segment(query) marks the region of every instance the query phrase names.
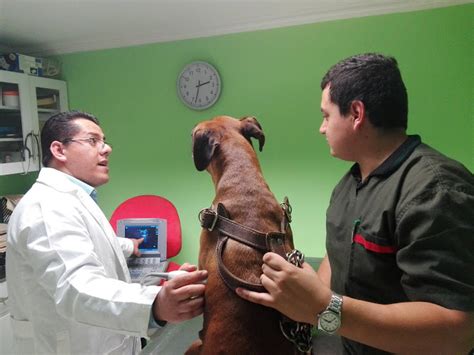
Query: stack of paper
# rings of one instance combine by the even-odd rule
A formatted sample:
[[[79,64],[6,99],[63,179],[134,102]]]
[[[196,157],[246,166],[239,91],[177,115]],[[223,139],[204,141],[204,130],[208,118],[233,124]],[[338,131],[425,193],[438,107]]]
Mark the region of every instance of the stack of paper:
[[[0,253],[4,253],[6,252],[6,248],[7,230],[7,224],[1,223],[0,223]]]

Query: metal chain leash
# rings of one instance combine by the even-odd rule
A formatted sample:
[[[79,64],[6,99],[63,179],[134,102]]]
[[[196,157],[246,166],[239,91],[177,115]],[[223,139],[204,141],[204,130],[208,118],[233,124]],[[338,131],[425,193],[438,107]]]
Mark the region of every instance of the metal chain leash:
[[[287,260],[287,261],[296,266],[300,268],[302,268],[305,260],[304,254],[298,250],[296,249],[294,249],[286,254]]]
[[[290,342],[294,343],[297,348],[300,352],[306,353],[310,351],[312,347],[312,325],[307,323],[297,322],[290,319],[283,315],[280,321],[280,327],[283,334]],[[287,261],[298,267],[302,268],[304,261],[304,254],[299,251],[300,250],[295,249],[286,254]]]

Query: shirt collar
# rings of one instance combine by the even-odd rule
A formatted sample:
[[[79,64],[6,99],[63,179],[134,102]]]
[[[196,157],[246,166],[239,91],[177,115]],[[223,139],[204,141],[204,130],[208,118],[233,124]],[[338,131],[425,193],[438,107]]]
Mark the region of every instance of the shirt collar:
[[[90,195],[92,199],[96,202],[97,202],[97,190],[93,187],[86,183],[68,174],[65,174],[68,179],[73,183],[81,188],[89,195]]]
[[[373,176],[387,176],[393,173],[411,154],[418,145],[421,144],[421,137],[418,135],[410,135],[386,160],[373,171],[369,175],[366,180]],[[356,163],[351,167],[350,171],[353,176],[360,181],[361,177],[359,165],[360,164]]]

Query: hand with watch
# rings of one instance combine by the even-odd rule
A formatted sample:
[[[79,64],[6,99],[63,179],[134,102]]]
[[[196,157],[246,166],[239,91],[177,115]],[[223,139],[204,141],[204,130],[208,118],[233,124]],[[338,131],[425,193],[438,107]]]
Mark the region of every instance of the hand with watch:
[[[332,335],[337,332],[341,325],[342,308],[343,302],[343,297],[333,292],[331,298],[330,302],[328,306],[325,310],[318,314],[317,325],[318,330],[322,331],[327,334]]]
[[[266,253],[263,259],[264,263],[263,272],[261,279],[268,292],[257,292],[242,288],[237,288],[236,293],[245,300],[271,307],[288,317],[296,321],[315,325],[313,329],[318,329],[329,334],[334,334],[341,326],[342,297],[332,292],[329,287],[327,280],[323,281],[316,271],[307,263],[303,263],[303,269],[289,263],[279,255],[274,253]]]

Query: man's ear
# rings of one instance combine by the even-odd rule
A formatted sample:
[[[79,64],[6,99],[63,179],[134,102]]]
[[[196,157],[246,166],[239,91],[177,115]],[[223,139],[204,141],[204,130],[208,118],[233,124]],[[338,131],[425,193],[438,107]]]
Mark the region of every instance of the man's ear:
[[[58,141],[53,141],[50,146],[50,151],[54,159],[55,159],[62,162],[66,161],[67,159],[64,153],[64,144]]]
[[[356,129],[360,129],[365,122],[366,118],[367,120],[365,106],[363,102],[359,100],[353,100],[351,103],[350,112],[353,122],[353,127]]]

